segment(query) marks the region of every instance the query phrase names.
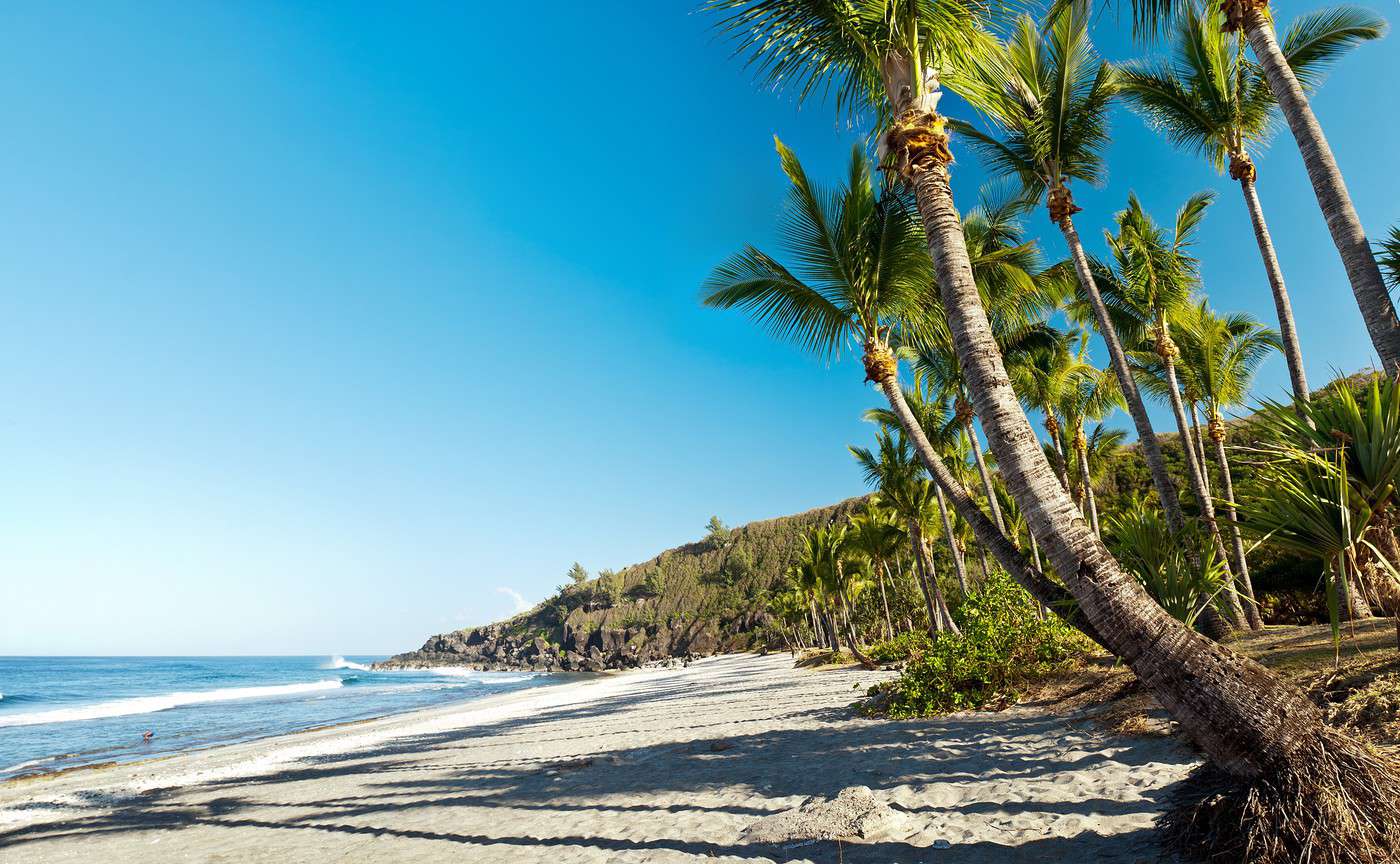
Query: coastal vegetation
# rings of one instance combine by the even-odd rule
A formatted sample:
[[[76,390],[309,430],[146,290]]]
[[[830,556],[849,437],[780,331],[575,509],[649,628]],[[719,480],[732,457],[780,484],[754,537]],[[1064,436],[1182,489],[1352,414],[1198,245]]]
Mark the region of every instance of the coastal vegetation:
[[[819,186],[781,142],[779,160],[791,183],[778,256],[750,246],[717,267],[702,291],[708,305],[743,310],[774,334],[830,359],[852,349],[889,407],[875,450],[854,450],[878,488],[875,503],[938,498],[917,490],[930,483],[970,531],[982,571],[976,580],[964,565],[952,603],[925,559],[933,506],[888,505],[905,523],[932,644],[911,657],[900,705],[958,706],[942,688],[997,695],[1004,650],[981,653],[955,609],[977,610],[1002,569],[1044,613],[1058,615],[1125,663],[1206,757],[1212,784],[1230,791],[1179,804],[1164,823],[1178,849],[1209,860],[1371,862],[1400,852],[1400,760],[1330,727],[1323,712],[1294,683],[1222,644],[1232,631],[1250,632],[1263,624],[1247,559],[1246,534],[1324,559],[1329,576],[1323,589],[1333,626],[1365,616],[1395,570],[1386,453],[1395,388],[1373,386],[1357,410],[1370,439],[1364,444],[1313,414],[1286,293],[1253,187],[1258,174],[1246,149],[1280,115],[1292,131],[1383,371],[1400,375],[1400,322],[1329,146],[1306,100],[1322,69],[1354,45],[1382,34],[1385,24],[1360,8],[1304,16],[1280,45],[1265,3],[1229,0],[1198,15],[1169,0],[1135,0],[1130,7],[1138,36],[1175,32],[1177,67],[1113,66],[1093,50],[1088,3],[1056,2],[1040,21],[971,2],[916,0],[712,0],[708,5],[763,83],[810,101],[821,99],[872,134],[874,162],[858,146],[839,185]],[[1125,97],[1173,142],[1205,151],[1242,186],[1283,336],[1245,318],[1212,313],[1192,246],[1215,195],[1197,192],[1166,222],[1131,195],[1117,214],[1082,214],[1068,184],[1102,182],[1112,102]],[[1158,525],[1095,494],[1084,422],[1107,411],[1072,408],[1086,386],[1127,406],[1162,518]],[[971,229],[982,219],[956,206],[950,177],[958,143],[1016,186],[1027,209],[1043,203],[1070,257],[1060,263],[1012,217],[989,245]],[[1240,402],[1253,366],[1274,346],[1284,347],[1296,391],[1288,408],[1299,421],[1262,424],[1252,482],[1235,484],[1222,408]],[[842,576],[833,581],[804,573],[794,580],[828,646],[858,648],[846,611],[873,559],[845,543],[844,528],[809,534],[809,564]],[[1063,330],[1101,338],[1109,368],[1059,376],[1058,393],[1024,386],[1023,364],[1051,370],[1069,362]],[[1170,404],[1182,460],[1172,471],[1144,404],[1145,392]],[[1075,223],[1102,225],[1110,255],[1091,260]],[[1050,441],[1038,438],[1026,408],[1042,412]],[[962,103],[940,114],[944,82]],[[907,477],[911,450],[926,476]],[[901,381],[900,362],[908,360],[913,381]],[[1212,458],[1197,415],[1203,408]],[[795,596],[788,621],[802,620]]]

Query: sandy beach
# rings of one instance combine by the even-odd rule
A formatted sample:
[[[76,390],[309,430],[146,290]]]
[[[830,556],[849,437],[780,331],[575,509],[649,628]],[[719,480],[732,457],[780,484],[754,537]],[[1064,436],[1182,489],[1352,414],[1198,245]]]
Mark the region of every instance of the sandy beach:
[[[1158,860],[1150,826],[1170,789],[1195,763],[1188,749],[1168,738],[1113,738],[1087,722],[1028,708],[905,722],[861,719],[848,708],[858,691],[889,672],[796,670],[787,655],[730,655],[679,668],[618,674],[357,724],[127,765],[0,784],[0,857],[8,864],[24,862],[443,862],[673,862],[709,860],[755,862],[1148,862]],[[839,825],[853,805],[856,835],[839,840],[803,838],[816,825]],[[841,813],[824,812],[821,803],[851,787],[869,788],[847,792]]]

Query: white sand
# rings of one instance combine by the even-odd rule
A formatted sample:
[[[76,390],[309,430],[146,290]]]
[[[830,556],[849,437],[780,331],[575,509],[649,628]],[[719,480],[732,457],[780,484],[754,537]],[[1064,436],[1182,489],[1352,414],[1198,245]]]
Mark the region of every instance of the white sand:
[[[1111,738],[1085,724],[1024,709],[902,723],[854,718],[847,706],[883,672],[795,670],[786,655],[711,658],[684,669],[637,672],[539,689],[333,729],[220,748],[131,766],[83,770],[52,778],[0,783],[0,858],[1,862],[289,862],[701,862],[1156,862],[1150,827],[1168,791],[1194,764],[1188,751],[1168,739]],[[794,838],[838,809],[844,826],[867,836],[817,841]],[[805,814],[766,819],[797,807],[815,795]],[[856,785],[836,806],[815,806]]]

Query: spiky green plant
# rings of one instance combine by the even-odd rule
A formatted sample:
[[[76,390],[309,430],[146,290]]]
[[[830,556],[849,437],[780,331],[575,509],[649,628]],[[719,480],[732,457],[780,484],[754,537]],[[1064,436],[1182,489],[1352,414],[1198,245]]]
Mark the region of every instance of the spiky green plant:
[[[1202,542],[1198,531],[1189,531],[1173,536],[1158,510],[1136,500],[1121,513],[1105,518],[1105,537],[1118,558],[1171,615],[1189,626],[1195,626],[1202,613],[1217,601],[1225,584],[1226,572],[1211,543]],[[1191,542],[1196,555],[1187,555],[1184,546]]]

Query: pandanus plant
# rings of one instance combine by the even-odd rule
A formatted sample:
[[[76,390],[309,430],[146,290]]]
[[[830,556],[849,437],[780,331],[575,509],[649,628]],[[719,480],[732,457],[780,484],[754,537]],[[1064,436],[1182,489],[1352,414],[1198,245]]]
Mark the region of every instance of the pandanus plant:
[[[1366,537],[1377,513],[1349,479],[1347,445],[1341,442],[1325,450],[1302,450],[1286,447],[1263,450],[1249,492],[1242,500],[1243,525],[1250,533],[1300,555],[1322,559],[1327,580],[1326,593],[1336,655],[1339,660],[1341,615],[1360,573],[1359,551],[1364,548],[1379,553]],[[1380,506],[1387,506],[1394,490],[1392,485],[1384,490]],[[1397,624],[1397,642],[1400,647],[1400,624]]]
[[[722,25],[766,81],[804,96],[834,92],[839,108],[875,110],[891,175],[913,192],[936,271],[939,294],[974,404],[1008,488],[1099,641],[1125,660],[1213,764],[1241,784],[1238,807],[1217,810],[1242,817],[1228,841],[1264,851],[1262,861],[1295,860],[1314,849],[1319,830],[1330,839],[1330,861],[1376,861],[1376,849],[1394,850],[1400,838],[1400,764],[1361,743],[1328,730],[1319,709],[1298,688],[1264,667],[1190,630],[1166,613],[1093,535],[1054,474],[1009,381],[975,283],[950,182],[951,155],[945,120],[938,112],[938,72],[954,77],[969,75],[987,56],[981,7],[955,0],[712,0],[706,7],[724,14]],[[900,397],[893,357],[874,350],[870,365],[908,431],[916,425]],[[1014,548],[983,515],[977,536]],[[934,472],[940,461],[920,444],[920,455]],[[1007,569],[1026,585],[1030,566]]]
[[[1208,615],[1225,587],[1227,574],[1212,545],[1202,541],[1199,532],[1188,531],[1174,538],[1158,511],[1136,498],[1122,511],[1105,519],[1105,535],[1118,558],[1138,579],[1163,608],[1175,618],[1189,626],[1196,626],[1199,619]],[[1193,554],[1186,554],[1185,543],[1193,544]]]
[[[1350,499],[1363,505],[1367,520],[1354,516],[1351,522],[1365,526],[1367,542],[1360,547],[1360,560],[1364,566],[1352,575],[1369,583],[1370,592],[1388,613],[1400,615],[1400,591],[1390,573],[1400,567],[1400,547],[1395,532],[1400,520],[1394,499],[1394,489],[1400,485],[1400,385],[1389,379],[1374,378],[1364,387],[1364,396],[1359,399],[1345,381],[1335,383],[1326,394],[1304,407],[1300,415],[1289,405],[1266,401],[1255,419],[1264,441],[1271,447],[1288,453],[1337,451],[1346,458],[1343,465],[1350,489]],[[1250,516],[1247,509],[1243,514],[1246,525]]]

